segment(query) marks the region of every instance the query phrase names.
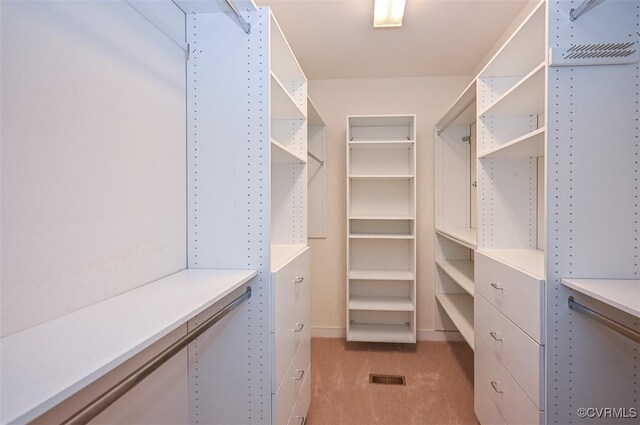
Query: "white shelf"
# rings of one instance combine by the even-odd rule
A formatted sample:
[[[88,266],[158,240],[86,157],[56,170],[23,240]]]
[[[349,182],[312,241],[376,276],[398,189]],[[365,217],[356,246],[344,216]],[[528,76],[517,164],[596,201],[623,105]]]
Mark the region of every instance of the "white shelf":
[[[348,306],[349,310],[388,311],[413,311],[414,307],[409,297],[391,297],[369,296],[359,296],[351,295]]]
[[[411,271],[405,270],[351,270],[348,277],[352,280],[379,280],[402,281],[413,281],[415,277]]]
[[[474,78],[472,82],[467,87],[463,92],[454,102],[445,115],[440,119],[436,125],[436,127],[442,130],[452,125],[469,125],[476,120],[476,88],[477,80]]]
[[[411,174],[403,175],[395,175],[391,174],[381,175],[370,174],[366,175],[349,175],[348,178],[351,179],[391,179],[389,180],[398,179],[405,179],[403,180],[413,179],[415,176]]]
[[[477,241],[476,229],[469,228],[449,229],[436,228],[436,232],[459,244],[460,244],[474,250],[476,249]]]
[[[306,118],[304,113],[293,100],[282,84],[275,75],[274,73],[271,73],[271,119],[304,119]]]
[[[325,123],[320,116],[312,100],[308,96],[307,101],[307,109],[308,125],[316,127],[324,127]]]
[[[473,298],[466,294],[453,294],[437,293],[436,298],[451,320],[472,349],[474,349],[474,327],[473,323],[474,313],[474,305]]]
[[[533,276],[539,280],[545,280],[545,258],[544,251],[535,249],[483,249],[480,252],[496,260]]]
[[[305,250],[308,246],[304,244],[271,244],[271,271],[274,272],[281,268],[282,266],[287,264],[290,260],[298,255]]]
[[[480,116],[488,115],[493,116],[535,115],[544,112],[544,105],[545,63],[543,62],[519,81],[510,89],[496,100],[491,106],[478,114]]]
[[[440,260],[436,260],[436,264],[448,275],[463,289],[473,297],[474,295],[474,263],[469,260],[449,260],[444,259]]]
[[[282,163],[303,164],[307,162],[306,156],[304,157],[299,155],[280,143],[273,139],[271,139],[271,162],[276,163]]]
[[[406,343],[411,343],[415,342],[413,334],[410,327],[406,325],[369,324],[356,323],[352,323],[349,328],[348,333],[348,341],[375,342]]]
[[[540,157],[545,155],[544,149],[545,151],[544,141],[546,128],[542,127],[513,140],[479,156],[479,158],[493,159],[494,158],[517,158]]]
[[[349,233],[349,239],[415,239],[415,235],[403,234],[375,234],[373,233],[367,234]]]
[[[256,275],[256,271],[188,269],[132,290],[1,339],[2,391],[0,398],[2,416],[0,422],[29,422],[35,418],[127,361],[243,285]]]
[[[416,218],[412,216],[393,215],[387,216],[368,216],[356,215],[352,215],[347,219],[352,220],[413,220]]]
[[[400,148],[404,147],[409,148],[414,146],[414,141],[410,140],[393,141],[387,140],[354,140],[348,142],[351,149],[379,149]]]
[[[640,280],[604,279],[562,279],[562,284],[577,291],[634,316],[640,319]]]

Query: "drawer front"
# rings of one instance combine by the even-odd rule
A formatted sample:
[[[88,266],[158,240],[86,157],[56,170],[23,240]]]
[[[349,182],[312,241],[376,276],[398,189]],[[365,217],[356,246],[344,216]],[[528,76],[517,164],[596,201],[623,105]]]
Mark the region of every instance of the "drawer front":
[[[474,355],[476,376],[480,382],[475,383],[484,386],[508,425],[518,425],[541,424],[543,419],[542,414],[506,370],[494,356],[482,340],[478,339],[476,342]]]
[[[272,311],[271,332],[274,332],[282,326],[292,310],[297,301],[303,296],[308,293],[307,289],[309,286],[309,249],[307,248],[279,270],[271,275]]]
[[[311,394],[311,387],[310,364],[308,368],[309,372],[305,376],[302,385],[302,387],[298,395],[298,397],[289,420],[288,425],[303,425],[306,419],[306,418],[310,404]]]
[[[290,417],[297,398],[302,386],[305,375],[308,374],[310,362],[310,344],[305,342],[301,344],[292,363],[285,374],[281,383],[277,391],[272,397],[273,409],[273,424],[280,425],[286,425]]]
[[[297,319],[293,319],[287,322],[288,326],[284,326],[273,335],[274,352],[274,364],[272,384],[272,393],[276,392],[284,376],[299,348],[303,343],[310,344],[310,333],[309,326],[304,322],[297,321]]]
[[[505,315],[539,344],[543,344],[544,330],[543,312],[544,306],[544,282],[486,256],[480,253],[476,253],[474,274],[476,291],[481,295],[491,304]]]
[[[476,339],[482,339],[488,348],[513,377],[539,410],[544,410],[544,365],[544,347],[538,344],[490,304],[481,296],[476,296],[474,300],[474,319]]]
[[[506,422],[495,405],[488,392],[477,376],[475,377],[474,394],[474,407],[475,413],[481,425],[506,425]]]

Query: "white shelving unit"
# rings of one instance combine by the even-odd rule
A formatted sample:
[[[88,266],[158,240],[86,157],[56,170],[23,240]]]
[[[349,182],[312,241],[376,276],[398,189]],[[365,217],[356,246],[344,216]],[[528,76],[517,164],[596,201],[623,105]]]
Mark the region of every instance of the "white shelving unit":
[[[436,299],[438,303],[436,311],[436,328],[442,330],[458,330],[473,350],[474,347],[473,314],[473,299],[475,292],[473,262],[477,241],[477,235],[475,227],[475,170],[473,166],[476,142],[475,132],[477,83],[475,79],[463,92],[437,124],[435,132],[436,146]]]
[[[603,2],[572,21],[569,12],[581,2],[542,0],[529,14],[438,123],[436,130],[436,160],[437,300],[443,311],[470,344],[477,347],[475,362],[476,413],[481,423],[575,423],[575,405],[636,406],[634,372],[637,367],[637,342],[629,335],[638,332],[638,257],[638,219],[638,161],[637,105],[640,98],[637,82],[640,77],[637,58],[623,60],[586,57],[569,64],[550,64],[550,56],[561,63],[562,52],[574,45],[581,49],[603,48],[621,40],[634,43],[626,57],[640,44],[637,29],[640,23],[636,2]],[[605,370],[615,386],[595,386],[593,370]],[[477,168],[477,197],[468,184],[468,175]],[[461,140],[468,136],[472,145],[477,133],[477,156]],[[569,309],[569,296],[587,309]],[[575,355],[577,341],[588,356]]]
[[[347,341],[359,341],[411,343],[416,342],[416,276],[415,203],[416,195],[415,172],[415,115],[396,115],[392,116],[347,116],[347,205],[348,227],[347,242],[348,246],[347,297]]]

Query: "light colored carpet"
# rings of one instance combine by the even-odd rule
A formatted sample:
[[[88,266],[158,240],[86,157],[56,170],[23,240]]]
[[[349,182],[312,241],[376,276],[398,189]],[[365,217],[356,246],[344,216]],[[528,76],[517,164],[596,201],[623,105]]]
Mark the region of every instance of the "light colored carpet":
[[[473,352],[465,342],[420,342],[414,345],[406,344],[348,343],[344,339],[322,338],[313,338],[311,343],[312,349],[312,399],[306,425],[397,425],[456,424],[478,424],[473,409]],[[406,376],[406,386],[369,384],[369,373]]]

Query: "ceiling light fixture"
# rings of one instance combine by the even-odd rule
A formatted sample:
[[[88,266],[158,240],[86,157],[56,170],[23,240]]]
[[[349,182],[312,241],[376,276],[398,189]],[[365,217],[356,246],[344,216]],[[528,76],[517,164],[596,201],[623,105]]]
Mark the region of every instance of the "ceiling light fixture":
[[[374,28],[385,27],[401,27],[404,13],[406,0],[374,0],[374,19],[373,26]]]

